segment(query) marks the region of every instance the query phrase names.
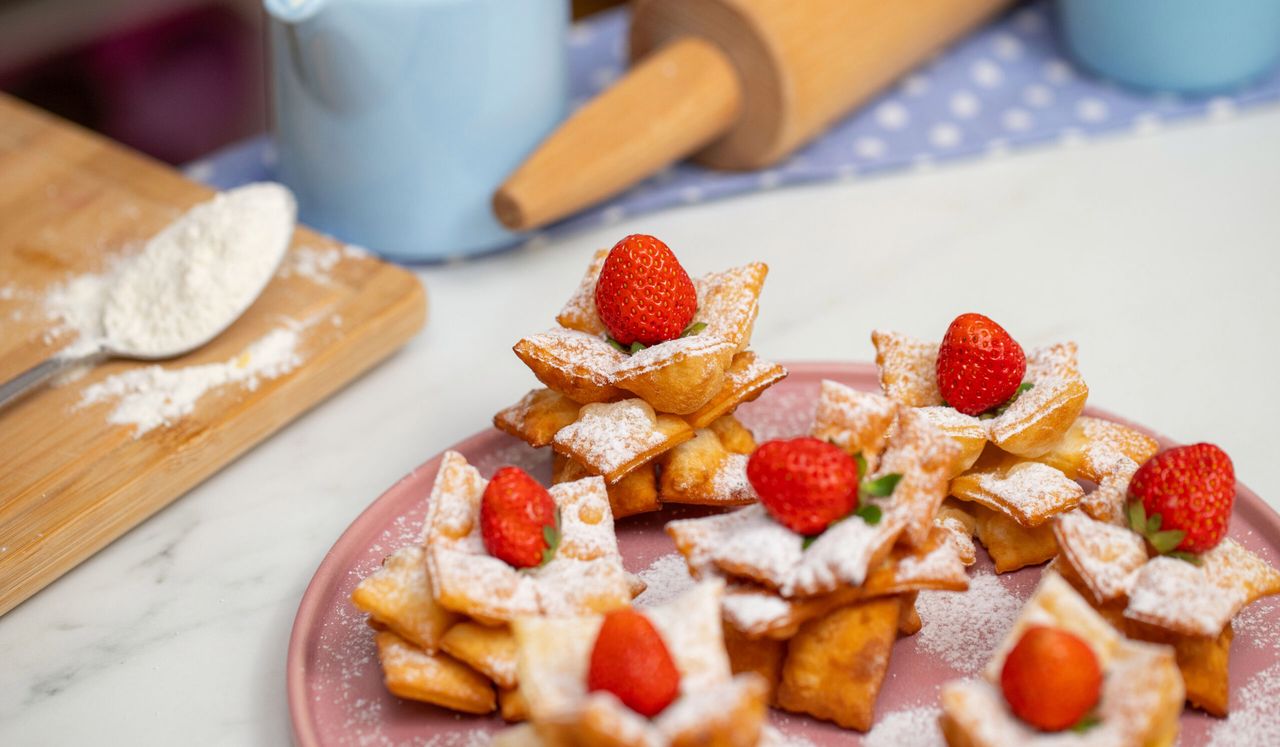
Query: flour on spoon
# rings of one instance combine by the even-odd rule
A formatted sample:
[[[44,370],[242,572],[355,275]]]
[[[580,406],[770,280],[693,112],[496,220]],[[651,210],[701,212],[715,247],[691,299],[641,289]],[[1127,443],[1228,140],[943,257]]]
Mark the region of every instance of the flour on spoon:
[[[141,357],[165,357],[208,342],[257,297],[278,266],[293,231],[296,204],[287,189],[274,183],[251,184],[222,194],[195,207],[150,240],[143,251],[120,269],[107,293],[102,319],[104,336],[112,349]]]

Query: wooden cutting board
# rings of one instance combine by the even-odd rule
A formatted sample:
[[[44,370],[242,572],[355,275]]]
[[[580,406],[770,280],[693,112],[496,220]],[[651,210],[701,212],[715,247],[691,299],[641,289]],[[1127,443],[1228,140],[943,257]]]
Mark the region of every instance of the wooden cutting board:
[[[143,364],[116,361],[95,368],[80,379],[38,392],[0,413],[0,615],[6,612],[402,346],[425,323],[425,294],[413,274],[299,227],[281,272],[244,316],[206,348],[162,365],[173,368],[238,360],[252,343],[285,324],[301,322],[298,367],[277,378],[260,380],[255,390],[234,382],[208,391],[188,416],[135,437],[133,426],[109,424],[110,403],[82,405],[84,387]],[[0,379],[7,379],[71,343],[75,336],[47,334],[57,325],[45,315],[45,291],[79,274],[101,272],[194,204],[209,198],[212,192],[163,165],[0,94]]]

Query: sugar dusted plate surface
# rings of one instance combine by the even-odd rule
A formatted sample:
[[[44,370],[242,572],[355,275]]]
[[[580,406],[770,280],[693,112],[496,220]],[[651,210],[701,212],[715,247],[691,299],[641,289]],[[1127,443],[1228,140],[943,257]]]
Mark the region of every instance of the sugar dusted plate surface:
[[[464,716],[423,704],[399,700],[385,691],[374,651],[372,632],[348,599],[354,586],[393,550],[417,539],[440,457],[436,455],[386,491],[350,525],[323,560],[300,603],[288,649],[287,688],[295,741],[303,747],[410,744],[425,747],[480,747],[484,733],[503,728],[498,718]],[[938,687],[947,680],[975,674],[1041,576],[1039,566],[996,577],[982,551],[966,595],[922,592],[918,607],[925,626],[918,635],[899,640],[877,707],[877,728],[864,737],[805,717],[773,712],[773,722],[796,746],[812,744],[924,747],[942,743],[933,726]],[[1183,715],[1181,746],[1258,744],[1273,737],[1280,721],[1273,708],[1280,696],[1280,602],[1272,599],[1257,602],[1237,617],[1231,669],[1232,717],[1224,722],[1190,710]],[[860,389],[878,390],[874,365],[845,363],[787,364],[792,375],[738,412],[759,440],[804,434],[811,425],[821,379],[830,378]],[[619,521],[618,539],[628,570],[647,576],[655,596],[671,590],[681,565],[668,557],[675,549],[661,527],[667,520],[704,513],[695,509],[676,508]],[[550,476],[550,450],[537,451],[491,428],[454,446],[486,475],[507,463],[523,466],[545,482]],[[1240,485],[1230,535],[1275,565],[1280,565],[1280,517],[1250,490]],[[1089,415],[1119,419],[1091,408]]]

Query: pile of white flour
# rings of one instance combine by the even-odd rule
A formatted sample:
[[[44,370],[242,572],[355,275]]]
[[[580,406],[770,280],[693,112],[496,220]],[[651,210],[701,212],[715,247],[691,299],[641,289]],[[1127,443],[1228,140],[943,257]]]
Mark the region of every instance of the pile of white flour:
[[[287,249],[295,222],[296,204],[289,190],[277,184],[259,183],[229,191],[195,207],[151,239],[141,253],[119,269],[107,291],[102,318],[104,337],[112,348],[145,357],[161,356],[207,342],[244,310],[259,295],[275,271]]]

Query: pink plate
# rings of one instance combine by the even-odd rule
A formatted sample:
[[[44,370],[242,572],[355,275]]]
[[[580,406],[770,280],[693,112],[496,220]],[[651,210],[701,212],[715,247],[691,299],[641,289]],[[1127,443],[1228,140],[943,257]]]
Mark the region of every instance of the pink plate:
[[[394,485],[357,518],[327,553],[302,599],[289,642],[287,670],[288,699],[296,742],[303,747],[410,744],[443,747],[483,744],[481,734],[502,728],[498,718],[468,717],[423,704],[401,700],[385,692],[374,650],[372,631],[349,601],[350,591],[394,549],[417,539],[440,456],[435,456]],[[931,623],[923,595],[920,607],[926,628],[919,635],[899,640],[877,706],[877,725],[884,727],[879,744],[922,743],[933,716],[923,710],[934,705],[940,684],[970,673],[985,657],[983,649],[998,640],[999,617],[976,609],[981,606],[1005,607],[1008,616],[1037,583],[1040,567],[992,578],[985,556],[974,570],[976,590],[980,579],[984,594],[960,605],[956,596],[940,601],[965,619]],[[878,390],[875,368],[869,364],[807,363],[790,365],[791,376],[737,413],[761,440],[804,433],[811,423],[820,381],[827,377],[865,390]],[[1245,706],[1241,691],[1253,676],[1280,663],[1280,605],[1264,599],[1242,614],[1232,649],[1231,682],[1233,711]],[[536,451],[497,430],[486,430],[454,446],[486,475],[505,463],[521,465],[545,481],[550,473],[548,450]],[[677,508],[618,522],[618,538],[628,569],[637,573],[675,548],[661,527],[669,519],[692,514],[690,510]],[[1240,484],[1231,531],[1233,537],[1274,564],[1280,563],[1280,517],[1250,490]],[[774,712],[773,721],[784,733],[820,744],[860,745],[860,735],[806,718]],[[1182,746],[1205,744],[1220,721],[1190,710],[1182,717]]]

